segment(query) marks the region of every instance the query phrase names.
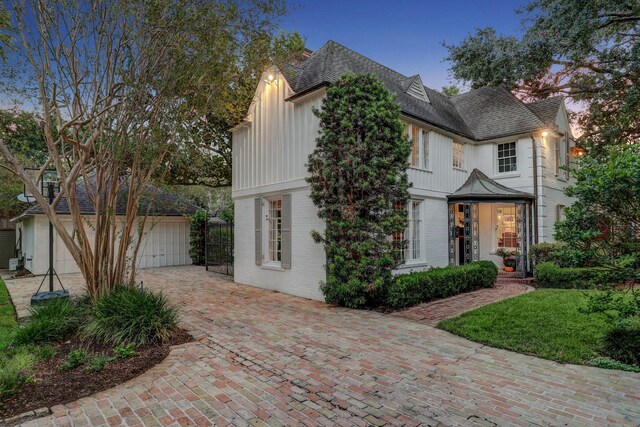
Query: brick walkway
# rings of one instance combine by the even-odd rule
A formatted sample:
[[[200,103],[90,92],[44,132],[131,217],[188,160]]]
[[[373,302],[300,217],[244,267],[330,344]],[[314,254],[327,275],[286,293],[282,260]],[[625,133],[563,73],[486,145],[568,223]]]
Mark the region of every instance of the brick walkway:
[[[177,349],[161,364],[130,382],[67,405],[54,407],[52,416],[34,421],[28,425],[101,425],[114,424],[143,425],[353,425],[640,425],[640,374],[561,364],[476,344],[424,324],[375,312],[336,308],[317,302],[234,284],[196,267],[149,269],[140,275],[145,284],[165,291],[171,300],[183,307],[183,324],[197,337],[197,342]]]
[[[486,289],[482,289],[439,300],[418,305],[392,314],[394,316],[403,318],[433,326],[437,325],[442,320],[456,316],[462,313],[470,310],[533,290],[534,289],[523,284],[513,283],[497,283],[494,288]]]

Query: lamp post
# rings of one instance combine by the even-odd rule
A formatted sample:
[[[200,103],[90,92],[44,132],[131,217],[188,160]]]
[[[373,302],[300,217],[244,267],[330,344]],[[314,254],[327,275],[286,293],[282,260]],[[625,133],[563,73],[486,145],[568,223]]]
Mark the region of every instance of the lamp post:
[[[49,222],[49,268],[38,289],[32,296],[31,301],[31,305],[36,304],[54,298],[68,298],[69,294],[62,284],[62,283],[54,268],[54,228],[50,219]],[[47,170],[43,173],[40,179],[41,185],[41,190],[42,194],[46,193],[48,197],[48,202],[51,207],[55,199],[57,175],[56,171]],[[41,292],[40,290],[48,276],[49,282],[49,288],[48,292]],[[54,291],[54,275],[60,285],[61,290]]]

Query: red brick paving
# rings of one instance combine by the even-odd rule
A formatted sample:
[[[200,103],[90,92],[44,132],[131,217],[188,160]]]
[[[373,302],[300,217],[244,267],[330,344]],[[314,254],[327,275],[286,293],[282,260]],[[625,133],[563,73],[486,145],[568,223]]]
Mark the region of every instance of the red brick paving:
[[[425,303],[400,311],[393,313],[393,316],[405,318],[413,321],[435,326],[442,320],[453,317],[470,310],[533,290],[534,289],[523,284],[515,283],[497,283],[494,288],[482,289],[458,295],[448,298]]]
[[[182,322],[196,338],[198,342],[177,347],[165,361],[132,381],[69,404],[53,407],[51,416],[32,421],[27,425],[209,425],[262,426],[469,425],[640,425],[640,374],[562,364],[479,345],[424,324],[375,312],[351,310],[235,284],[196,267],[150,269],[140,273],[145,285],[164,290],[172,301],[183,306]]]

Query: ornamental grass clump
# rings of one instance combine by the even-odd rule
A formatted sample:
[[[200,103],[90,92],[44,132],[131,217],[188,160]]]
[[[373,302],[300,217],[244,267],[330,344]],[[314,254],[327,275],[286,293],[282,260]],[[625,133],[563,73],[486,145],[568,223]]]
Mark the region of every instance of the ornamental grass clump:
[[[133,343],[137,345],[142,345],[165,342],[174,336],[178,329],[178,313],[177,308],[171,306],[164,295],[139,286],[118,286],[109,294],[98,298],[93,305],[93,314],[91,320],[82,328],[82,336],[105,344],[118,345],[125,343]]]
[[[30,318],[26,324],[17,330],[14,340],[14,344],[19,345],[48,343],[61,341],[75,334],[79,329],[87,320],[90,314],[91,307],[87,298],[78,298],[74,299],[62,298],[54,298],[30,308]]]

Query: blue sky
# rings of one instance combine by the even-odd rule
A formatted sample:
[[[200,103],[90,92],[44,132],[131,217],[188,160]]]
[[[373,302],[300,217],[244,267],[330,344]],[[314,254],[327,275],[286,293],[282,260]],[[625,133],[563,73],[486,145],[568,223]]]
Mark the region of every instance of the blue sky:
[[[457,43],[477,28],[492,26],[500,33],[517,35],[521,33],[521,16],[514,11],[529,2],[521,0],[445,0],[439,1],[395,0],[290,0],[291,13],[281,25],[286,31],[298,31],[306,39],[308,48],[315,50],[331,39],[406,75],[420,74],[426,86],[436,89],[452,83],[448,71],[449,65],[445,60],[448,51],[441,45],[443,41],[450,44]]]

